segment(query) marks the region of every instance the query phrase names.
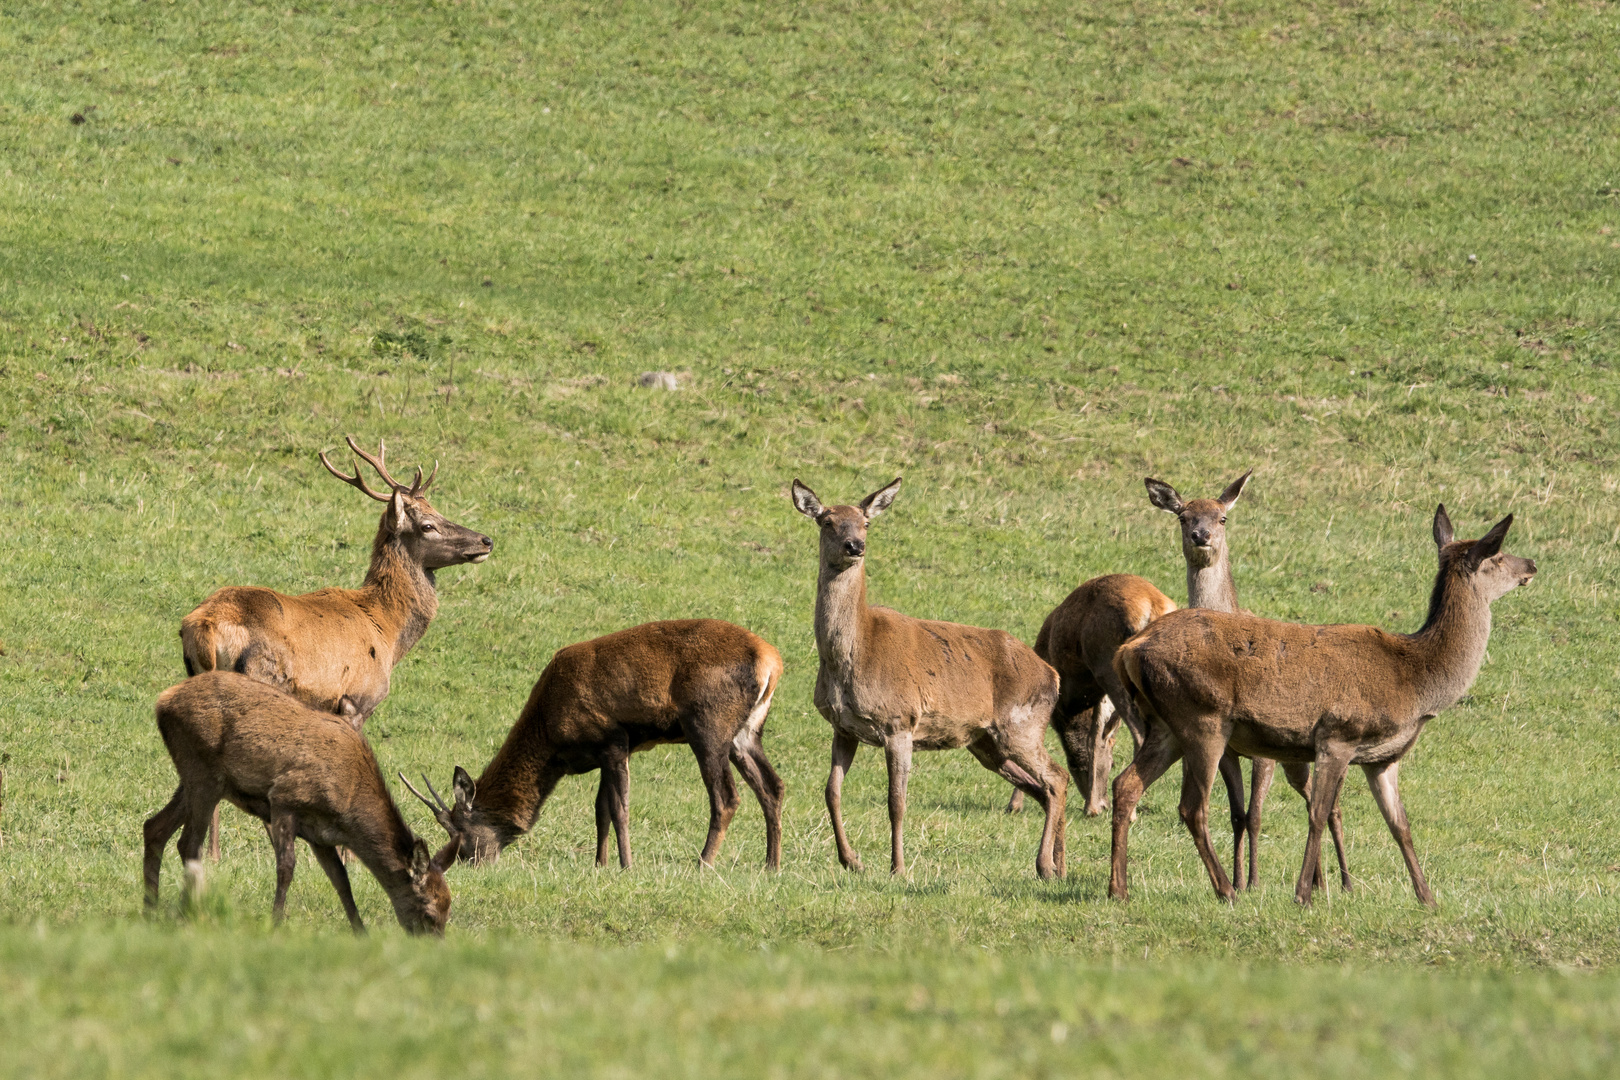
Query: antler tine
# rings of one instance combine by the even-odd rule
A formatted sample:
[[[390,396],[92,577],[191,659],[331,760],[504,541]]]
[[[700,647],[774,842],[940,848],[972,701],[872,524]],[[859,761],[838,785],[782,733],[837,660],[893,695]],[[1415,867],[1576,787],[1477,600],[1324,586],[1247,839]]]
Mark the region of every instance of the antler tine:
[[[410,791],[414,795],[429,808],[436,818],[442,822],[448,811],[442,807],[442,803],[437,806],[414,787],[402,771],[398,773],[401,780]],[[424,781],[427,779],[424,774]]]
[[[439,460],[435,459],[433,469],[425,482],[421,478],[421,469],[417,466],[416,475],[416,480],[409,492],[414,496],[419,495],[425,492],[435,479],[439,465]]]
[[[392,496],[380,494],[370,489],[365,483],[359,472],[358,467],[355,476],[349,476],[336,469],[329,461],[324,451],[320,451],[318,455],[322,463],[331,474],[346,483],[357,488],[376,501],[390,502]]]
[[[429,790],[438,802],[441,808],[448,814],[450,811],[429,780],[425,773],[422,777]]]
[[[383,440],[379,439],[379,453],[375,458],[357,445],[352,436],[345,436],[346,440],[349,446],[354,453],[373,467],[385,482],[396,491],[406,491],[406,487],[394,479],[387,470],[385,464],[386,447]]]

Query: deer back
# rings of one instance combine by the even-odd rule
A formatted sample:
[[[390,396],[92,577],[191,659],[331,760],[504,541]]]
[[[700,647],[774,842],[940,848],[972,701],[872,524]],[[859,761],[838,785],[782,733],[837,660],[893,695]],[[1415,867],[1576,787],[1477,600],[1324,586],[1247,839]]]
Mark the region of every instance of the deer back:
[[[1115,574],[1089,579],[1074,590],[1046,619],[1036,641],[1035,652],[1067,678],[1084,673],[1099,681],[1119,646],[1155,620],[1176,609],[1176,604],[1146,579],[1135,575]]]

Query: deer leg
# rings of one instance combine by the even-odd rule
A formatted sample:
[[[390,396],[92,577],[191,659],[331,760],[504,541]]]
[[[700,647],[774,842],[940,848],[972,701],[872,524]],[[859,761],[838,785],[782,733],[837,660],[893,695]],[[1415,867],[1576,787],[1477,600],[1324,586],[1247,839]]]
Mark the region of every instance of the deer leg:
[[[695,741],[692,747],[698,759],[700,773],[709,795],[711,811],[708,835],[700,856],[701,866],[712,868],[717,858],[730,823],[740,802],[731,771],[729,750],[731,744],[710,745]]]
[[[183,785],[177,788],[174,795],[166,806],[146,821],[143,826],[144,851],[143,868],[144,892],[144,906],[148,909],[154,908],[158,903],[162,853],[169,839],[180,826],[186,815],[185,789]]]
[[[1087,816],[1098,816],[1109,807],[1108,790],[1113,761],[1113,746],[1121,718],[1106,696],[1100,696],[1096,702],[1074,714],[1059,730],[1067,762],[1075,784],[1079,786],[1083,801],[1083,813]]]
[[[781,845],[781,809],[784,785],[765,755],[756,735],[754,739],[732,750],[732,760],[759,802],[765,818],[767,846],[766,869],[779,870]]]
[[[1246,821],[1246,815],[1241,762],[1236,753],[1228,748],[1219,755],[1218,769],[1227,792],[1230,818],[1234,837],[1233,872],[1232,880],[1235,888],[1241,890],[1246,887],[1242,858]],[[1184,761],[1184,774],[1190,766],[1191,756],[1190,750]]]
[[[336,848],[311,842],[310,847],[318,862],[336,891],[355,935],[365,935],[366,929],[355,903],[349,877],[343,860]]]
[[[1252,760],[1251,790],[1246,825],[1249,852],[1247,882],[1245,887],[1252,888],[1258,883],[1258,861],[1257,856],[1262,818],[1262,810],[1274,778],[1276,762],[1270,759],[1256,758]]]
[[[909,730],[890,734],[885,744],[885,751],[889,785],[888,800],[891,829],[891,874],[898,875],[905,874],[905,866],[903,846],[903,820],[906,804],[906,785],[911,770],[912,736]]]
[[[1412,842],[1410,826],[1398,788],[1399,761],[1375,765],[1363,765],[1373,795],[1400,849],[1410,875],[1417,899],[1426,906],[1433,908],[1436,902],[1418,862]]]
[[[1164,724],[1157,724],[1148,733],[1132,762],[1114,781],[1113,793],[1111,864],[1109,890],[1110,898],[1122,901],[1128,899],[1127,870],[1129,830],[1137,805],[1148,787],[1182,756],[1182,749],[1174,734]]]
[[[841,790],[845,776],[851,765],[859,745],[855,738],[835,731],[832,744],[831,767],[825,791],[825,798],[841,864],[846,868],[857,872],[862,870],[862,863],[847,839],[841,812]]]
[[[183,868],[183,896],[185,905],[191,909],[200,901],[205,885],[204,865],[201,859],[210,817],[217,804],[217,796],[211,801],[187,795],[184,825],[177,845]]]
[[[609,854],[609,836],[611,821],[612,778],[608,770],[604,768],[600,771],[598,791],[595,802],[595,817],[597,836],[596,866],[601,867],[607,865]]]
[[[1189,830],[1218,898],[1230,902],[1234,900],[1236,891],[1228,880],[1223,867],[1214,850],[1208,827],[1208,813],[1212,786],[1216,773],[1222,770],[1228,751],[1220,744],[1224,741],[1218,737],[1204,738],[1186,745],[1183,763],[1183,785],[1179,811],[1180,817]],[[1239,782],[1236,796],[1241,800],[1243,791]]]
[[[273,907],[273,920],[278,925],[284,921],[286,897],[296,869],[296,851],[297,823],[296,815],[290,809],[272,806],[269,827],[276,863],[276,886]]]
[[[221,858],[220,834],[221,826],[221,810],[217,803],[214,808],[209,826],[208,841],[207,849],[209,861],[217,864]]]
[[[1329,746],[1318,749],[1313,778],[1310,783],[1310,812],[1306,851],[1296,888],[1296,901],[1303,905],[1310,905],[1316,879],[1320,870],[1320,854],[1322,831],[1330,817],[1348,768],[1352,751],[1350,747]]]
[[[1341,808],[1336,800],[1329,820],[1328,827],[1333,840],[1341,877],[1341,887],[1345,892],[1353,891],[1353,880],[1347,867],[1347,851],[1344,840]],[[1309,804],[1311,778],[1310,765],[1300,762],[1285,762],[1282,767],[1289,783]],[[1319,861],[1314,874],[1314,887],[1322,888],[1325,882]]]
[[[609,745],[601,756],[601,769],[604,783],[611,779],[610,790],[609,811],[616,836],[621,869],[630,869],[632,862],[629,833],[628,802],[630,783],[628,746],[622,743]]]
[[[1031,795],[1045,811],[1046,818],[1037,858],[1037,875],[1043,879],[1063,877],[1065,872],[1064,807],[1068,779],[1049,757],[1043,764],[1030,753],[1004,755],[991,736],[982,732],[967,748],[987,768],[1009,781],[1019,791]],[[1044,744],[1039,748],[1044,756]]]

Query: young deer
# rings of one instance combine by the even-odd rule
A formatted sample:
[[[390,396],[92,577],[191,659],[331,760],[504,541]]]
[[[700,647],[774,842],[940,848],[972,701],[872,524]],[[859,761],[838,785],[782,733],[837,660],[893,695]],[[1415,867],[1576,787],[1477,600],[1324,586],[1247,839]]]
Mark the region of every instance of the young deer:
[[[607,865],[609,822],[616,834],[620,867],[631,867],[628,812],[630,754],[661,743],[689,743],[712,804],[709,831],[699,861],[712,867],[740,800],[729,767],[734,764],[760,802],[767,826],[767,869],[780,867],[782,782],[766,757],[761,742],[766,718],[784,666],[774,647],[745,629],[719,620],[656,621],[558,650],[540,676],[508,738],[476,783],[461,766],[454,771],[452,806],[410,789],[431,809],[450,837],[435,862],[446,869],[458,860],[494,861],[502,849],[532,828],[546,799],[563,776],[602,771],[596,800],[597,866]]]
[[[884,747],[888,767],[892,873],[905,872],[902,826],[912,751],[966,747],[982,764],[1036,798],[1047,816],[1037,857],[1037,875],[1046,879],[1064,875],[1064,809],[1067,778],[1045,752],[1044,734],[1058,696],[1058,675],[1026,645],[1003,631],[908,617],[888,608],[867,606],[864,567],[868,523],[891,505],[902,482],[898,478],[853,506],[824,507],[812,490],[795,479],[791,491],[795,508],[821,527],[815,630],[820,663],[813,700],[834,731],[826,799],[841,864],[856,871],[862,864],[847,839],[841,815],[841,786],[860,743]]]
[[[206,672],[168,689],[156,700],[157,725],[181,780],[172,800],[143,825],[145,904],[150,909],[157,904],[163,847],[183,825],[178,847],[191,894],[201,891],[204,870],[199,858],[210,819],[222,798],[266,822],[276,856],[277,876],[273,915],[280,923],[296,862],[295,838],[305,838],[336,891],[354,931],[365,932],[337,846],[346,847],[371,871],[388,894],[401,926],[410,932],[442,934],[450,911],[450,892],[425,843],[413,835],[394,804],[370,747],[347,718],[314,710],[277,689],[234,672]]]
[[[1140,720],[1111,663],[1118,646],[1177,605],[1145,579],[1134,575],[1107,575],[1084,582],[1049,615],[1036,639],[1035,650],[1058,671],[1063,685],[1052,723],[1062,741],[1071,771],[1085,788],[1085,813],[1094,816],[1106,808],[1115,734],[1122,719],[1139,747],[1145,734]],[[1171,485],[1151,477],[1144,480],[1152,505],[1178,516],[1185,562],[1189,607],[1231,612],[1239,610],[1225,530],[1226,519],[1252,475],[1252,469],[1233,481],[1216,499],[1183,500]],[[1264,799],[1272,779],[1275,762],[1255,761],[1254,794],[1245,813],[1240,760],[1235,753],[1227,753],[1221,760],[1221,775],[1227,790],[1234,836],[1234,878],[1240,890],[1257,879],[1257,847]],[[1309,780],[1308,766],[1290,765],[1286,774],[1303,795]],[[1249,841],[1248,879],[1244,878],[1242,857],[1245,834]],[[1338,843],[1342,880],[1350,887],[1342,846]],[[1342,835],[1336,807],[1332,822],[1336,844]],[[1008,812],[1019,809],[1022,794],[1015,791]]]
[[[348,437],[350,450],[375,469],[390,490],[386,495],[372,490],[359,475],[341,474],[321,452],[320,460],[333,475],[387,506],[380,520],[365,581],[359,589],[328,588],[302,595],[287,595],[262,587],[226,587],[215,592],[182,620],[180,634],[187,675],[213,670],[235,671],[284,690],[311,707],[337,714],[343,697],[352,702],[357,729],[389,693],[391,670],[423,635],[438,609],[434,572],[447,566],[485,561],[493,549],[491,538],[444,519],[424,497],[438,469],[424,481],[419,467],[409,487],[394,480],[386,470],[384,445],[373,458]],[[210,856],[218,859],[218,818],[211,827]]]
[[[1427,619],[1415,635],[1393,634],[1367,625],[1312,626],[1190,608],[1166,615],[1120,648],[1113,663],[1138,708],[1151,719],[1147,740],[1114,785],[1113,838],[1110,897],[1126,899],[1129,815],[1148,786],[1176,760],[1185,757],[1180,814],[1189,829],[1218,896],[1229,901],[1235,894],[1210,844],[1207,821],[1210,786],[1219,758],[1230,747],[1248,756],[1314,764],[1308,839],[1295,897],[1302,904],[1311,900],[1323,831],[1350,764],[1361,764],[1374,796],[1404,857],[1418,900],[1432,907],[1433,895],[1419,867],[1398,788],[1398,766],[1427,721],[1460,698],[1476,677],[1489,638],[1491,602],[1534,577],[1535,563],[1500,550],[1513,516],[1507,516],[1478,541],[1456,541],[1443,504],[1436,511],[1433,530],[1440,560]]]

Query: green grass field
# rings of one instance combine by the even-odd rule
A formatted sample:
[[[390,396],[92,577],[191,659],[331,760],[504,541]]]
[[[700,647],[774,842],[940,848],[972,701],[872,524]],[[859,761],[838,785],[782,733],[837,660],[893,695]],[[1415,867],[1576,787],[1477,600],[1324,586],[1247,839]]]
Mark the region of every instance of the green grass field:
[[[0,1075],[58,1076],[419,1074],[718,1075],[1607,1075],[1620,1055],[1620,794],[1617,790],[1620,590],[1620,182],[1613,4],[1381,3],[758,5],[707,3],[162,4],[109,1],[0,10],[0,506],[0,752],[9,753],[0,830]],[[1176,772],[1150,791],[1132,840],[1133,900],[1106,902],[1106,823],[1070,812],[1067,880],[1035,880],[1039,814],[1002,815],[1007,788],[963,753],[920,755],[911,783],[907,879],[839,870],[821,801],[830,732],[811,704],[816,535],[785,498],[796,475],[830,501],[852,501],[902,473],[906,488],[870,536],[872,598],[912,614],[1007,628],[1027,641],[1073,585],[1100,572],[1139,572],[1184,599],[1175,522],[1146,502],[1144,474],[1207,497],[1251,465],[1257,472],[1229,525],[1240,600],[1261,615],[1417,628],[1433,574],[1433,504],[1444,500],[1463,535],[1514,512],[1508,548],[1540,564],[1536,583],[1497,602],[1489,659],[1470,695],[1431,724],[1403,770],[1405,798],[1439,910],[1420,909],[1372,800],[1354,776],[1342,800],[1357,891],[1293,905],[1304,808],[1279,781],[1269,806],[1259,889],[1218,904],[1175,811]],[[173,857],[158,919],[140,916],[140,824],[174,788],[150,702],[181,675],[178,619],[219,585],[257,583],[292,592],[360,581],[376,520],[370,503],[325,475],[315,454],[386,437],[392,462],[441,461],[436,507],[497,540],[491,561],[440,575],[441,613],[366,729],[386,770],[481,769],[557,647],[649,619],[713,615],[755,629],[787,660],[765,745],[788,784],[783,872],[766,875],[759,810],[747,795],[716,872],[696,868],[708,806],[689,751],[662,746],[632,763],[633,871],[594,869],[593,777],[566,780],[531,834],[492,868],[456,868],[449,939],[407,941],[369,874],[355,879],[372,938],[353,942],[331,889],[306,854],[282,930],[268,926],[274,867],[259,824],[232,810],[203,914],[182,919]],[[863,750],[844,792],[854,842],[880,868],[887,838],[882,758]],[[682,373],[675,393],[633,385],[649,369]],[[437,828],[413,800],[404,813],[433,842]]]

